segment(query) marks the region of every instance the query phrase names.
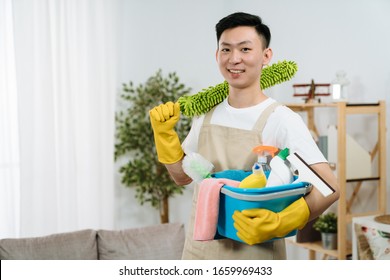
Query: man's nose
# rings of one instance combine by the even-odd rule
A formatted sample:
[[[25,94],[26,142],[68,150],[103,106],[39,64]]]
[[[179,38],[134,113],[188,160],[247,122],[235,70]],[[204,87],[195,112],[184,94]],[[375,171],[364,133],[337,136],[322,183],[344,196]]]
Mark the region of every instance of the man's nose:
[[[233,50],[231,53],[230,57],[229,58],[229,63],[234,64],[240,63],[242,61],[242,57],[240,52],[236,50]]]

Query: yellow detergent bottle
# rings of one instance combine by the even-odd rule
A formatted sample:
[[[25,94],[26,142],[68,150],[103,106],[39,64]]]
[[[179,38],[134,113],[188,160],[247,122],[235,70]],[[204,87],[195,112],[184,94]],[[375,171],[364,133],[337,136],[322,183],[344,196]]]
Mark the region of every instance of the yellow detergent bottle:
[[[261,165],[257,162],[253,165],[252,169],[253,173],[240,182],[239,186],[241,188],[262,188],[266,186],[267,180]]]

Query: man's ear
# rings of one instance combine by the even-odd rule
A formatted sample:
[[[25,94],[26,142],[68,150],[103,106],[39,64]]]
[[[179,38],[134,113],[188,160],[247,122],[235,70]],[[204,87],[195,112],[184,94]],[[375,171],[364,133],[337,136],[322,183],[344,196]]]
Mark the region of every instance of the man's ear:
[[[216,61],[218,64],[218,53],[219,49],[217,47],[215,55],[216,57]]]
[[[263,66],[268,65],[271,60],[273,56],[273,52],[271,48],[266,48],[263,52]]]

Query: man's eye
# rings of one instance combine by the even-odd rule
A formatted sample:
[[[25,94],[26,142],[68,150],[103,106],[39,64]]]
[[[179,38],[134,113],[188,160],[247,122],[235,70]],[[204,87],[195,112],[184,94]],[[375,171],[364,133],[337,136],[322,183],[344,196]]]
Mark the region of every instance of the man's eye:
[[[231,51],[227,48],[223,48],[222,50],[221,48],[221,52],[227,52]]]
[[[250,50],[250,48],[243,48],[242,51],[245,52],[249,52]]]

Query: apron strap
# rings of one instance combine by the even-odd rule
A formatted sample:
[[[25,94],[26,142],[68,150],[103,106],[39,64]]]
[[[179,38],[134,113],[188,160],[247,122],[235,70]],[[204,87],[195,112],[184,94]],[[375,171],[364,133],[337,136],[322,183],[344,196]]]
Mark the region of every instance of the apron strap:
[[[215,106],[207,113],[206,113],[203,123],[204,124],[205,124],[209,125],[211,120],[211,118],[213,114],[213,113],[217,106]]]
[[[261,134],[268,119],[268,118],[274,111],[278,106],[281,106],[281,104],[277,102],[275,102],[267,107],[262,113],[261,115],[255,124],[253,128],[253,131],[255,131]]]

